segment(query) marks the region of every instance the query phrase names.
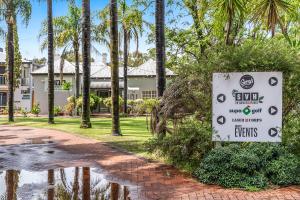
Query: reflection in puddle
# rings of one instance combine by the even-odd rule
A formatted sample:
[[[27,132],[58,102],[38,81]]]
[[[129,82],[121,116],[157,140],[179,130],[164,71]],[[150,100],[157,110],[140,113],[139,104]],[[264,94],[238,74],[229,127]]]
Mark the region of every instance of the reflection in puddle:
[[[72,168],[65,168],[38,172],[34,172],[22,170],[21,171],[15,170],[0,171],[0,199],[11,200],[42,200],[46,199],[51,200],[126,200],[131,200],[130,193],[130,187],[107,181],[101,173],[100,169],[85,167],[74,167]]]

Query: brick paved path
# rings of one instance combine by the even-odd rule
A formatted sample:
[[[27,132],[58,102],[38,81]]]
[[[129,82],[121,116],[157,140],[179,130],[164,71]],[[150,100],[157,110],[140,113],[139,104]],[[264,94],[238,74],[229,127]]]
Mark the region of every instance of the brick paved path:
[[[143,159],[111,147],[98,141],[81,137],[58,131],[24,127],[6,126],[0,126],[0,148],[10,148],[13,147],[24,148],[24,144],[32,143],[32,146],[41,142],[41,141],[54,142],[57,151],[54,155],[45,155],[41,154],[34,156],[27,162],[23,158],[22,162],[18,162],[19,159],[1,160],[1,149],[0,150],[0,165],[3,169],[14,168],[18,168],[30,170],[43,169],[46,167],[60,167],[98,165],[105,171],[108,180],[117,182],[123,184],[133,185],[135,189],[131,190],[132,199],[136,199],[141,200],[145,199],[166,200],[186,199],[193,200],[225,200],[229,199],[236,200],[255,200],[259,199],[278,200],[284,199],[295,200],[300,200],[300,186],[294,186],[257,192],[248,192],[237,190],[226,189],[216,186],[207,185],[199,183],[187,175],[180,172],[173,167],[157,163],[152,163]],[[47,156],[47,160],[42,157]]]

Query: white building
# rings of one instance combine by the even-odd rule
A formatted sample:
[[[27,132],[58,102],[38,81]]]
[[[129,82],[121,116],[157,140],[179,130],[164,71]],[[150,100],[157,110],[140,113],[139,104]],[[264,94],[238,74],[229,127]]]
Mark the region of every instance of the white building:
[[[128,67],[128,99],[139,99],[156,98],[156,63],[154,60],[150,60],[140,66],[132,68]],[[75,94],[75,65],[67,61],[64,62],[63,81],[71,83],[71,89],[67,91],[62,89],[60,81],[60,58],[56,57],[54,64],[55,82],[55,97],[54,102],[55,106],[59,106],[64,107],[67,103],[67,98]],[[91,63],[91,83],[90,87],[92,92],[103,98],[111,96],[111,68],[106,63],[104,57],[103,62]],[[40,104],[41,112],[42,114],[46,114],[48,110],[48,66],[46,65],[36,70],[31,72],[33,83],[33,90],[32,103]],[[123,75],[123,69],[121,66],[119,70],[121,96],[124,88]],[[175,75],[172,71],[167,69],[166,73],[167,79]],[[108,109],[100,106],[93,112],[101,112],[106,111]],[[80,67],[80,76],[81,78],[82,71]]]

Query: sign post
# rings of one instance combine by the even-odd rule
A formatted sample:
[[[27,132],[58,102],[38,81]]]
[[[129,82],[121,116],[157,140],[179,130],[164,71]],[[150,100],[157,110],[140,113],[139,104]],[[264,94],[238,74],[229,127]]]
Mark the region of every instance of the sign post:
[[[281,142],[282,116],[282,72],[244,72],[242,73],[213,73],[213,116],[212,118],[213,132],[212,141],[224,141],[247,142]]]

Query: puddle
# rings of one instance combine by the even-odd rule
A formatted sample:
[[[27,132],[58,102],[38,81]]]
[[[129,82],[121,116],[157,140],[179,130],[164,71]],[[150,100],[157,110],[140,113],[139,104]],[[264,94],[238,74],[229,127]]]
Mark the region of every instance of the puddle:
[[[47,200],[69,200],[73,199],[80,200],[129,200],[136,199],[133,194],[137,188],[136,186],[124,185],[107,180],[100,168],[78,167],[73,167],[69,168],[64,168],[41,171],[12,170],[0,171],[0,199],[13,200]]]
[[[38,137],[36,138],[26,138],[25,140],[25,144],[28,144],[26,145],[31,144],[35,145],[48,144],[53,144],[54,142],[50,140],[50,137]]]

